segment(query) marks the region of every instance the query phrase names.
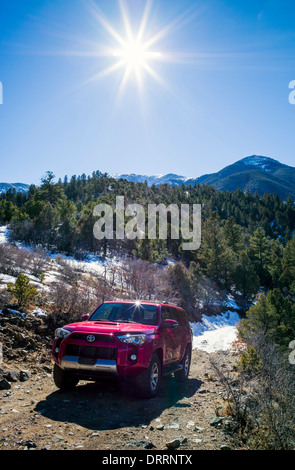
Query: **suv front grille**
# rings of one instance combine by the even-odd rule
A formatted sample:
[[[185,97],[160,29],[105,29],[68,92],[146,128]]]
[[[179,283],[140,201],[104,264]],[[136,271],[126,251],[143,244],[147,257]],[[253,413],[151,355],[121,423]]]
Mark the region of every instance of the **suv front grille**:
[[[105,342],[114,342],[114,337],[113,335],[95,334],[94,333],[95,339],[96,341]],[[90,334],[88,333],[75,333],[71,335],[71,338],[76,339],[82,340],[86,340],[86,337]]]
[[[73,344],[67,344],[66,349],[66,355],[77,356],[81,358],[88,358],[105,359],[116,360],[117,356],[117,348],[106,347],[84,346]]]

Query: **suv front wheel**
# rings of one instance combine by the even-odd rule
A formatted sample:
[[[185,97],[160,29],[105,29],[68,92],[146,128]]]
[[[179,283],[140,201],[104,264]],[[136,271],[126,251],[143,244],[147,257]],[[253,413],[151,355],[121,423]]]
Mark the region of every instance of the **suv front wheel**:
[[[161,371],[161,362],[157,354],[153,354],[149,367],[141,375],[137,377],[137,391],[140,397],[147,398],[152,398],[156,396],[160,386],[161,376],[162,372]]]
[[[69,390],[73,389],[77,385],[79,381],[71,372],[62,370],[56,363],[54,365],[53,376],[55,384],[61,391]]]

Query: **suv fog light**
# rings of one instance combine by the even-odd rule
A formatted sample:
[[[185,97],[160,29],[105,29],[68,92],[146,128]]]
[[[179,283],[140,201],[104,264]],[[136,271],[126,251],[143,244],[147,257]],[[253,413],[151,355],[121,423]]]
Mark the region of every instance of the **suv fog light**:
[[[130,358],[132,361],[136,361],[137,360],[137,356],[134,354],[133,353],[130,357]]]

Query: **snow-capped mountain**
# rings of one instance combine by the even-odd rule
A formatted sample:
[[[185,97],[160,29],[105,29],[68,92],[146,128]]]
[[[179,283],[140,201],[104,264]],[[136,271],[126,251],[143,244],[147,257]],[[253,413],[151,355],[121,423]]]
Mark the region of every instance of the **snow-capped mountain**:
[[[7,192],[10,189],[14,189],[18,192],[26,193],[29,189],[29,185],[28,184],[20,183],[0,183],[0,194]]]
[[[148,186],[167,184],[173,186],[202,184],[206,185],[210,185],[219,190],[235,191],[239,188],[244,191],[248,190],[253,194],[256,190],[261,197],[265,193],[277,193],[281,199],[285,199],[289,196],[295,201],[295,168],[282,163],[272,158],[254,155],[242,159],[230,165],[215,173],[194,177],[183,176],[172,173],[153,175],[121,174],[116,174],[112,176],[117,180],[123,179],[131,182],[140,183],[147,182]],[[0,194],[6,192],[10,189],[14,189],[20,192],[27,192],[29,188],[29,184],[17,183],[0,183]]]
[[[189,185],[200,184],[211,185],[220,190],[225,190],[234,191],[239,188],[245,191],[248,190],[253,194],[256,190],[261,197],[265,193],[276,193],[283,199],[290,195],[295,200],[295,168],[285,165],[274,159],[269,157],[253,155],[242,159],[224,168],[216,173],[203,175],[199,177],[187,177],[174,174],[160,175],[154,175],[117,174],[113,177],[118,180],[120,178],[135,182],[143,182],[147,181],[148,186],[165,184],[174,185]]]
[[[174,174],[156,175],[147,175],[125,174],[116,174],[112,176],[118,180],[123,179],[137,183],[144,183],[146,180],[149,186],[155,185],[158,186],[162,184],[176,185],[180,185],[184,183],[189,180],[190,182],[196,178],[190,178]]]

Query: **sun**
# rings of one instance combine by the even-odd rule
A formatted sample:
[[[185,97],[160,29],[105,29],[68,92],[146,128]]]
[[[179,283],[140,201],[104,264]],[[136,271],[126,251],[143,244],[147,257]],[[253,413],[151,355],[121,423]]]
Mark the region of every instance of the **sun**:
[[[142,89],[143,83],[143,76],[145,72],[159,82],[163,82],[154,67],[156,61],[164,60],[164,54],[160,51],[156,51],[152,49],[153,45],[158,41],[161,36],[161,32],[149,37],[147,27],[152,3],[151,0],[147,0],[144,10],[137,32],[134,32],[131,27],[130,19],[123,0],[119,1],[125,31],[125,35],[119,34],[116,30],[98,9],[96,6],[94,11],[96,18],[103,27],[117,44],[115,47],[106,47],[104,55],[115,59],[115,62],[109,67],[105,69],[93,78],[94,79],[108,75],[122,68],[123,73],[119,92],[122,92],[131,76],[135,78],[140,89]]]
[[[144,66],[150,55],[145,49],[144,46],[136,41],[132,41],[127,43],[125,47],[118,51],[114,52],[114,56],[117,57],[122,58],[128,68],[135,69]]]

